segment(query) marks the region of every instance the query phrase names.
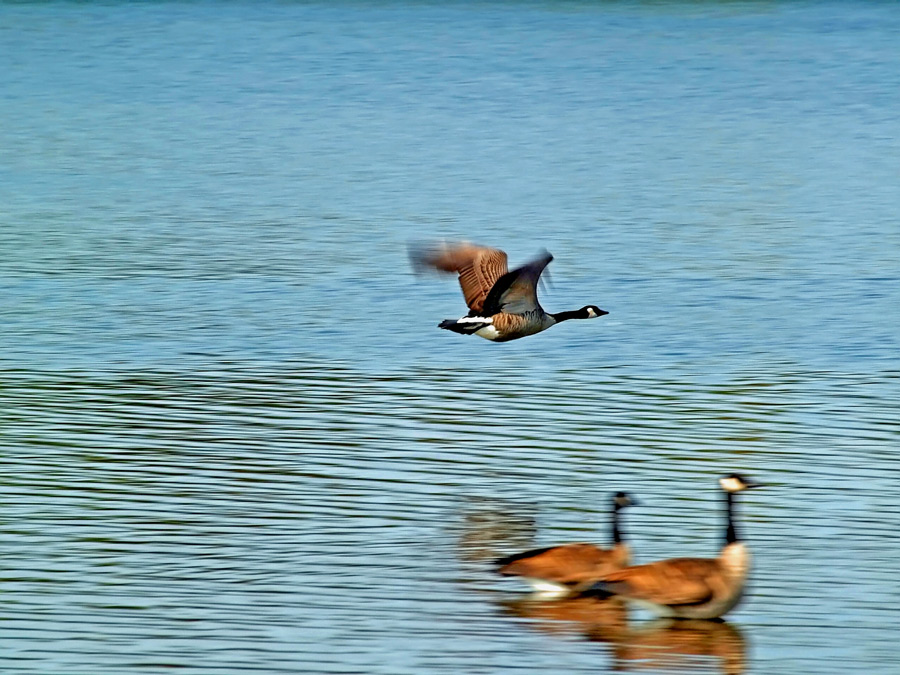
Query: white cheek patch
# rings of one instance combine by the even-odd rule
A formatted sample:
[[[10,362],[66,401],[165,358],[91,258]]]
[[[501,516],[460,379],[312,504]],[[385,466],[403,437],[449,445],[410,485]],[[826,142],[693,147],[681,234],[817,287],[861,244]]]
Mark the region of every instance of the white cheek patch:
[[[590,318],[594,318],[598,317],[598,315],[592,308],[588,308],[588,317]]]
[[[732,477],[729,477],[720,479],[720,484],[723,489],[729,492],[737,492],[742,490],[745,488],[745,484],[739,479]]]

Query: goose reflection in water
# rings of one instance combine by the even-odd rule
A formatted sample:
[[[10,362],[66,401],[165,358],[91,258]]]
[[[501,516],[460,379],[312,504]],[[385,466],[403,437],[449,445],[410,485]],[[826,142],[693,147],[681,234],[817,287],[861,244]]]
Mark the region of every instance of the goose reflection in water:
[[[562,636],[579,635],[589,640],[610,645],[613,662],[612,670],[618,672],[641,671],[661,671],[677,673],[704,673],[717,672],[726,675],[740,675],[746,671],[746,642],[738,628],[724,621],[694,620],[658,620],[637,625],[629,625],[626,605],[619,599],[580,598],[542,601],[531,598],[500,601],[500,608],[509,614],[529,619],[532,626],[546,633]]]
[[[608,643],[612,646],[616,670],[627,671],[664,669],[675,672],[720,672],[726,675],[740,675],[746,671],[746,644],[741,632],[733,625],[723,621],[693,620],[657,620],[640,627],[630,629],[623,633],[610,634],[601,626],[585,633],[589,639]]]
[[[604,627],[609,630],[626,630],[628,618],[626,602],[618,598],[602,599],[591,597],[580,597],[551,600],[542,600],[540,594],[533,594],[529,596],[500,600],[498,604],[503,611],[511,615],[529,619],[532,626],[544,632],[560,635],[585,635],[595,627]]]

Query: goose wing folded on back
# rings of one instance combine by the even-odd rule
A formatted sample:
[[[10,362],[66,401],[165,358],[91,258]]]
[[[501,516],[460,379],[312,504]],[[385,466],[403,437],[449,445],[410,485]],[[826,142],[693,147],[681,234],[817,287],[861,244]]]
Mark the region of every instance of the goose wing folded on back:
[[[458,273],[460,285],[467,305],[474,313],[483,312],[485,300],[496,282],[507,273],[507,256],[502,250],[466,243],[458,244],[443,244],[416,250],[411,253],[414,262],[418,267],[429,266],[441,271]]]
[[[696,558],[675,558],[626,568],[604,576],[602,582],[603,589],[612,593],[636,599],[649,601],[661,605],[685,605],[700,604],[711,599],[716,589],[716,581],[721,574],[715,560]]]
[[[553,260],[553,256],[546,252],[542,256],[504,275],[497,280],[484,302],[484,314],[490,315],[502,312],[513,314],[522,314],[538,309],[537,288],[538,281],[545,267]]]
[[[512,575],[547,580],[565,584],[579,582],[589,578],[595,579],[605,573],[620,566],[616,561],[616,557],[612,551],[602,549],[592,544],[584,543],[573,543],[540,549],[536,549],[504,558],[498,561],[498,572],[505,575]]]

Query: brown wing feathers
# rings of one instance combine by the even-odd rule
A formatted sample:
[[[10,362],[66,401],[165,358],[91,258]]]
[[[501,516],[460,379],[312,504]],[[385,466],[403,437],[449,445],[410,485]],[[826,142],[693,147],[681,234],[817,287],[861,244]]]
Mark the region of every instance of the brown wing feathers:
[[[627,562],[627,553],[616,549],[605,550],[589,543],[574,543],[529,551],[498,560],[498,572],[506,576],[519,576],[529,578],[542,579],[566,585],[580,583],[586,580],[595,580],[600,576],[619,568]]]
[[[715,560],[696,558],[677,558],[647,564],[634,566],[605,575],[602,581],[602,588],[607,591],[622,596],[645,600],[662,605],[683,605],[700,604],[711,599],[721,572]]]
[[[528,312],[540,307],[537,298],[537,284],[542,272],[549,262],[553,260],[553,256],[545,252],[542,256],[502,276],[493,287],[484,302],[484,312],[491,314],[503,311],[515,314]]]
[[[507,256],[502,250],[465,243],[460,244],[445,244],[411,251],[411,256],[417,267],[427,266],[441,271],[458,273],[460,285],[467,305],[473,312],[477,313],[483,310],[485,299],[498,279],[507,273]]]

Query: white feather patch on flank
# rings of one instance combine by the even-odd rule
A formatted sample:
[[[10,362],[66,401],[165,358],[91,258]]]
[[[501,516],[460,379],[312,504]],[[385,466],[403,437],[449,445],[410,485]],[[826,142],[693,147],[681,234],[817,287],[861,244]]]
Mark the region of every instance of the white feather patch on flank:
[[[493,324],[493,317],[463,317],[459,319],[458,318],[457,323],[476,323]]]
[[[545,597],[559,596],[568,594],[570,590],[567,586],[549,581],[535,578],[523,578],[532,588],[535,592]]]
[[[659,617],[664,618],[670,618],[676,616],[677,612],[673,608],[646,600],[624,596],[628,601],[636,606],[655,614]]]
[[[496,327],[490,324],[486,325],[475,332],[475,335],[490,340],[495,340],[499,338],[500,334]]]

